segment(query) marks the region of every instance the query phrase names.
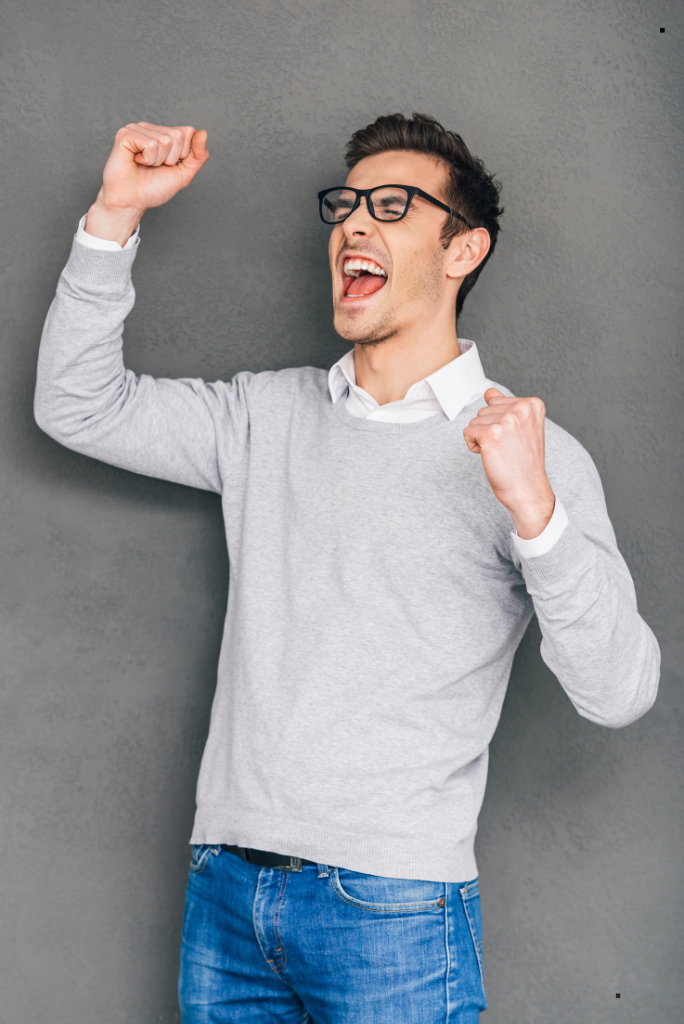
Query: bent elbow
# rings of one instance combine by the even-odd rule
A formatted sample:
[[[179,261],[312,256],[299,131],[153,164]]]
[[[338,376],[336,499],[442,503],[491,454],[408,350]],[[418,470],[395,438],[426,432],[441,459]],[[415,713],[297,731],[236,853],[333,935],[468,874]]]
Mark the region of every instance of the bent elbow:
[[[580,714],[595,723],[611,729],[618,729],[632,724],[648,712],[655,702],[657,696],[660,676],[660,653],[654,638],[653,647],[653,656],[635,679],[630,680],[630,687],[621,686],[613,700],[607,702],[600,708],[577,708]]]
[[[64,431],[60,427],[59,419],[55,414],[54,410],[37,389],[34,399],[33,408],[34,418],[37,425],[41,430],[53,439],[60,443],[64,443]]]
[[[35,422],[40,429],[55,441],[71,449],[80,450],[80,436],[83,420],[74,416],[73,410],[66,408],[58,396],[43,393],[37,387],[34,399],[33,411]]]
[[[42,431],[52,437],[55,437],[55,424],[46,405],[42,400],[38,390],[34,398],[33,411],[35,422]]]
[[[657,695],[657,681],[656,684],[650,692],[636,700],[633,701],[628,708],[621,708],[603,718],[593,718],[597,723],[611,729],[619,729],[632,724],[648,712],[653,705]]]

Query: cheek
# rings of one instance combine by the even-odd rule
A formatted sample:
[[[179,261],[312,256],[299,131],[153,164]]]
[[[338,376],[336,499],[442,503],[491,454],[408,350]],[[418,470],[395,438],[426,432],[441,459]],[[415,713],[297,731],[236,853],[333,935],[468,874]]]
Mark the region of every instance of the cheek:
[[[446,279],[444,261],[444,251],[440,248],[436,250],[432,249],[424,254],[424,262],[422,266],[422,276],[423,288],[426,296],[437,302],[441,300],[442,294],[446,284]]]
[[[341,246],[342,238],[342,229],[339,227],[334,227],[331,232],[328,245],[329,262],[332,270],[334,270],[336,258]]]
[[[410,297],[423,299],[427,297],[436,298],[440,295],[444,275],[440,254],[430,250],[423,250],[415,249],[402,255],[394,264],[394,282],[398,291],[406,292]]]

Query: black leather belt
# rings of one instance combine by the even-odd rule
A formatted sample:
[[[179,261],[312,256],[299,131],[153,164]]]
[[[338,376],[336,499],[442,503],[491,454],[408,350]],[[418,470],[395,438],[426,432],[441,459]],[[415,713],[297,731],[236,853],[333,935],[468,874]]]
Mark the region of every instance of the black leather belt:
[[[245,861],[254,865],[274,868],[285,871],[301,872],[302,865],[317,864],[310,860],[248,848],[243,848],[235,845],[221,844],[221,848],[240,857]]]

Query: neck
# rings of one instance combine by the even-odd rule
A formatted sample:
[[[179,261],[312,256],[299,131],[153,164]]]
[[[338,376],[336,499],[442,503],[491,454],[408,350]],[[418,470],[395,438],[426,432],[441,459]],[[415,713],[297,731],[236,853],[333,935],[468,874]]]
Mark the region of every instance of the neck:
[[[377,344],[356,344],[354,349],[356,382],[381,405],[403,399],[412,385],[430,375],[460,355],[455,323],[450,327],[430,336],[430,331],[399,335]]]

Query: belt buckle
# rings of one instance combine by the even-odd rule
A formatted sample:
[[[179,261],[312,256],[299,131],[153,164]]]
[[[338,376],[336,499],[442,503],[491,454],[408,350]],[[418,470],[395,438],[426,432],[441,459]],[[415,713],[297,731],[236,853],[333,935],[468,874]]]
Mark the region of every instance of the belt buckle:
[[[290,872],[297,872],[301,873],[302,869],[301,858],[290,856],[290,865],[278,865],[276,869]]]

